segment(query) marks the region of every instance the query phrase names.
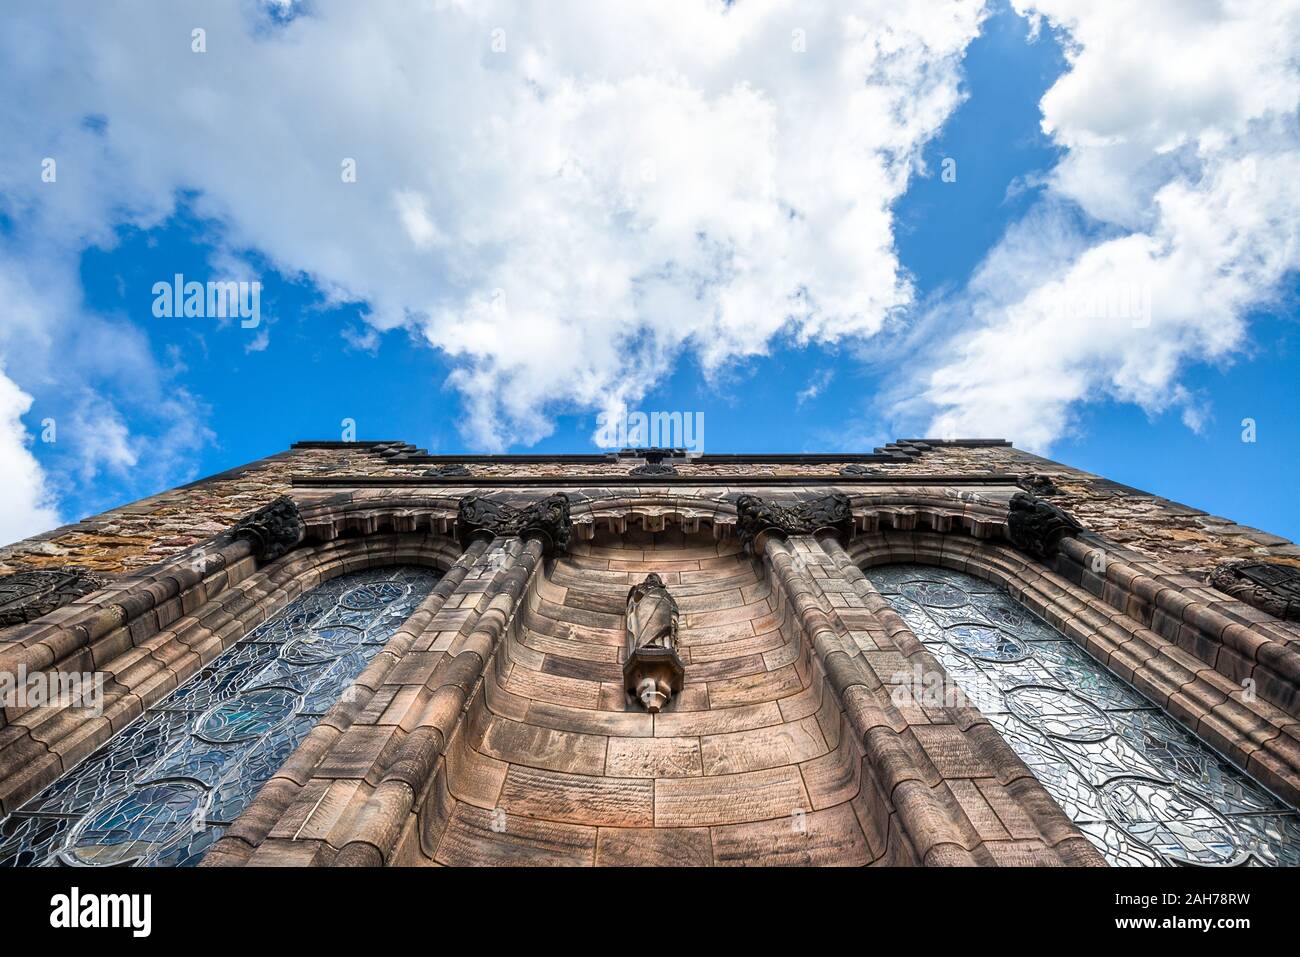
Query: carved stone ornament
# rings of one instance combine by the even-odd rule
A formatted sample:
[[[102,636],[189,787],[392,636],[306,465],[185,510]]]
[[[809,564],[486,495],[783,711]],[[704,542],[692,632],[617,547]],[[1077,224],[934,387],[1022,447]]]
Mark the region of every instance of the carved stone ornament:
[[[428,477],[469,477],[471,474],[470,470],[462,463],[448,463],[435,466],[426,471],[425,475]]]
[[[629,590],[626,607],[626,657],[623,669],[625,690],[651,713],[657,713],[681,690],[684,677],[684,666],[676,651],[679,614],[678,605],[658,574],[650,573],[644,580]]]
[[[1300,568],[1284,563],[1247,559],[1226,562],[1213,569],[1206,577],[1207,583],[1220,591],[1283,620],[1300,621]]]
[[[1057,553],[1061,540],[1067,537],[1073,537],[1083,530],[1079,522],[1061,508],[1024,492],[1014,494],[1010,501],[1007,526],[1009,538],[1016,547],[1040,559],[1049,559]]]
[[[753,495],[742,495],[737,499],[738,529],[743,543],[749,547],[762,532],[775,530],[787,535],[809,534],[826,529],[834,530],[844,542],[852,536],[854,530],[850,499],[842,493],[832,493],[807,501],[788,506],[776,504]]]
[[[881,474],[879,470],[857,463],[851,463],[843,466],[840,470],[840,476],[850,477],[874,475]]]
[[[231,534],[234,539],[248,541],[257,560],[263,563],[276,560],[301,543],[305,534],[305,524],[293,499],[286,495],[278,498],[239,521],[232,529]]]
[[[79,598],[105,587],[108,582],[83,569],[72,567],[17,572],[0,578],[0,628],[33,621]]]
[[[1059,494],[1060,490],[1056,485],[1051,477],[1043,474],[1034,473],[1020,477],[1015,484],[1023,490],[1035,496],[1049,496]]]
[[[546,554],[567,550],[571,527],[568,496],[563,493],[556,493],[523,507],[519,507],[479,496],[466,496],[460,499],[456,524],[458,540],[466,547],[476,535],[539,537],[544,541]]]
[[[648,462],[643,464],[636,466],[629,470],[629,475],[638,476],[647,476],[674,475],[678,474],[677,468],[671,464],[663,462]]]

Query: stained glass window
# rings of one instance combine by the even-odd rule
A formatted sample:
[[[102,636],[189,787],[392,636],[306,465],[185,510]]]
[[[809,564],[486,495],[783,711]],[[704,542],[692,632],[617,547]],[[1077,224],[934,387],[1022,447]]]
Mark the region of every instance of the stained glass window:
[[[1300,815],[1189,732],[1050,625],[1037,617],[995,586],[959,572],[921,565],[894,565],[867,570],[866,575],[942,665],[967,698],[1000,732],[1080,829],[1114,865],[1300,865]]]
[[[195,865],[423,599],[437,582],[437,573],[415,566],[362,571],[330,581],[296,600],[246,636],[71,771],[0,822],[0,866],[67,865]]]

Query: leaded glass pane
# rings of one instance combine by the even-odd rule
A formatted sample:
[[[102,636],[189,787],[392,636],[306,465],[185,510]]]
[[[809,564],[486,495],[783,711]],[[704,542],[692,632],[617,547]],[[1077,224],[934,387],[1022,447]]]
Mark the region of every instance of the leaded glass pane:
[[[438,574],[415,566],[362,571],[336,579],[300,597],[246,636],[71,771],[0,822],[0,866],[65,865],[193,865],[215,842],[430,591]]]
[[[1258,864],[1300,866],[1300,814],[1212,750],[1062,634],[990,584],[960,572],[920,565],[893,565],[869,570],[865,573],[963,691],[969,703],[980,709],[1088,838],[1115,865],[1229,865]]]

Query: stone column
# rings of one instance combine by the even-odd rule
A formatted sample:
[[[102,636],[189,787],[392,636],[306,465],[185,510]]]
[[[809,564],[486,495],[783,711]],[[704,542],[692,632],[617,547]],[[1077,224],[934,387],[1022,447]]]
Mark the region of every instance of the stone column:
[[[498,646],[532,576],[547,553],[567,545],[569,530],[568,499],[555,495],[523,508],[473,496],[461,500],[456,532],[466,552],[415,614],[357,683],[367,690],[360,700],[340,703],[310,736],[203,863],[328,864],[339,866],[376,866],[389,863],[405,832],[408,841],[417,839],[421,809],[471,697]],[[237,839],[248,851],[230,847]]]
[[[256,797],[202,860],[201,866],[241,865],[267,841],[268,835],[312,781],[314,772],[343,736],[369,707],[397,665],[404,659],[428,624],[437,619],[443,607],[481,564],[490,544],[488,540],[478,540],[471,543],[401,628],[355,680],[349,693],[331,708],[283,765],[261,789]],[[291,856],[286,848],[284,863],[293,863]],[[293,849],[294,856],[309,847],[305,843],[302,848]],[[319,841],[310,846],[314,852]]]

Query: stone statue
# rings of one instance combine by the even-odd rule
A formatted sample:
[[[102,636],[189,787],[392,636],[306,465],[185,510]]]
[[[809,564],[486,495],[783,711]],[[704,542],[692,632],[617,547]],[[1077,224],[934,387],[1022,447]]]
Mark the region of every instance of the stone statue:
[[[626,691],[652,713],[660,711],[682,687],[684,667],[676,651],[679,613],[678,605],[658,574],[650,573],[643,582],[633,586],[628,593],[626,609],[626,657],[623,670]]]
[[[676,649],[679,608],[658,574],[650,573],[645,580],[630,589],[627,600],[627,644],[629,655],[643,646]]]

